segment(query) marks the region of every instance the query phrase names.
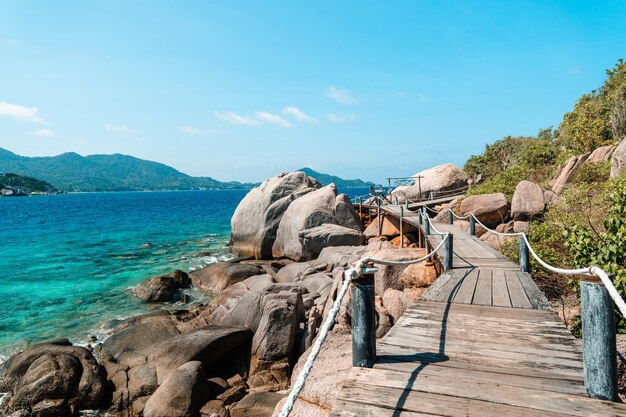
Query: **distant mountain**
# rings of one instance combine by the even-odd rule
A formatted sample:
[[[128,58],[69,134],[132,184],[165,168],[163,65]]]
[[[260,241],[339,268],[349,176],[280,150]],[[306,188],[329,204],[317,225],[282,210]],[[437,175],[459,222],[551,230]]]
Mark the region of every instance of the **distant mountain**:
[[[0,188],[7,187],[15,188],[25,193],[55,193],[59,191],[55,187],[48,183],[31,177],[10,173],[0,173]]]
[[[234,189],[251,188],[254,184],[234,182],[221,182],[209,177],[192,177],[164,164],[120,154],[82,156],[71,152],[52,157],[26,157],[17,155],[0,147],[0,172],[8,172],[35,177],[54,185],[58,189],[70,192],[117,191],[172,190],[219,189]]]
[[[339,177],[327,174],[320,173],[309,168],[303,168],[296,171],[304,172],[309,176],[314,178],[324,185],[329,185],[327,184],[334,183],[337,187],[350,188],[356,188],[369,187],[375,184],[371,182],[366,182],[362,180],[358,179],[343,179]]]

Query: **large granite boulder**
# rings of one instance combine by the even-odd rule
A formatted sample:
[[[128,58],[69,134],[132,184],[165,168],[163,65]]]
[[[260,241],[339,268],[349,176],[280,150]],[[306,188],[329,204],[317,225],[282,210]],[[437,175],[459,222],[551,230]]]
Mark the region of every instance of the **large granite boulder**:
[[[251,190],[239,204],[231,220],[232,233],[231,238],[231,247],[234,252],[243,256],[254,256],[258,259],[266,259],[271,258],[273,245],[281,218],[293,200],[313,190],[321,187],[320,183],[302,172],[293,172],[291,173],[282,173],[265,181],[258,187]]]
[[[3,414],[24,410],[34,417],[60,416],[59,417],[77,415],[79,410],[102,408],[106,393],[106,377],[104,368],[98,364],[90,352],[83,347],[73,346],[67,339],[35,345],[9,359],[4,367],[4,373],[0,380],[0,392],[7,392],[7,397],[0,409]]]
[[[353,204],[348,195],[344,194],[340,194],[336,197],[335,210],[335,214],[337,218],[337,223],[345,227],[359,231],[363,231],[363,225],[355,209]]]
[[[612,155],[611,162],[611,178],[617,177],[626,167],[626,139],[623,139],[619,144],[614,151]]]
[[[534,182],[524,180],[519,182],[513,195],[511,206],[511,215],[514,220],[523,221],[527,221],[531,219],[539,217],[543,214],[546,204],[544,200],[544,191]]]
[[[167,275],[153,277],[142,282],[132,289],[134,295],[143,301],[150,302],[170,302],[176,300],[178,292],[182,289],[189,287],[190,283],[190,279],[187,273],[179,270],[176,270]]]
[[[209,387],[202,363],[197,361],[191,361],[177,367],[146,402],[143,412],[143,417],[190,417],[197,416],[201,408],[209,399],[210,392]]]
[[[241,282],[251,277],[262,273],[262,269],[255,265],[245,264],[230,262],[218,262],[201,269],[191,272],[191,280],[194,286],[199,290],[207,294],[214,295],[219,294],[227,288],[236,283]]]
[[[444,164],[420,172],[414,175],[415,181],[414,185],[398,187],[392,191],[392,197],[397,198],[400,203],[404,202],[408,199],[413,200],[429,196],[431,192],[435,193],[439,191],[443,191],[457,189],[467,185],[470,178],[464,170],[452,164]]]
[[[397,217],[381,215],[381,220],[380,235],[389,237],[398,236],[400,233],[400,223]],[[376,216],[368,226],[363,233],[368,238],[378,236],[378,218]],[[417,228],[409,224],[405,223],[403,227],[403,233],[413,233],[417,232]]]
[[[330,228],[318,229],[308,232],[306,231],[327,224],[343,225],[339,223],[340,219],[335,212],[337,203],[336,198],[336,188],[333,183],[327,186],[307,194],[294,201],[285,212],[279,225],[272,251],[274,257],[286,257],[298,261],[311,259],[321,251],[319,245],[323,240],[340,245],[344,242],[361,242],[360,232],[353,229],[349,231],[344,228],[335,230]],[[309,239],[306,247],[304,239],[308,235]],[[338,234],[336,238],[332,236],[334,230]]]
[[[609,161],[612,155],[616,148],[616,146],[610,145],[598,147],[590,154],[586,161],[586,162],[591,163],[596,163],[600,162]]]
[[[163,383],[178,366],[191,361],[200,361],[208,375],[212,374],[211,370],[215,367],[220,369],[225,366],[229,359],[238,360],[235,356],[243,355],[244,351],[248,351],[252,333],[247,329],[235,327],[212,325],[201,329],[177,335],[162,342],[152,348],[147,361],[154,363],[159,383]]]
[[[287,358],[293,350],[295,342],[295,336],[298,325],[297,306],[291,297],[281,297],[280,294],[269,294],[265,296],[261,320],[252,342],[252,353],[255,358],[265,361],[275,361]]]
[[[550,181],[549,185],[552,187],[552,191],[557,194],[561,193],[569,181],[574,172],[585,162],[590,155],[590,153],[586,153],[581,155],[571,157],[559,171],[557,175],[554,179]]]
[[[358,230],[353,229],[334,224],[324,224],[319,226],[304,230],[300,232],[299,237],[302,247],[302,251],[298,261],[315,259],[325,247],[348,246],[356,246],[365,244],[365,236]]]
[[[478,220],[490,228],[494,228],[507,220],[509,207],[506,197],[503,193],[496,193],[492,194],[486,194],[470,196],[464,199],[461,203],[460,208],[461,216],[465,216],[473,213]]]
[[[405,282],[401,278],[403,272],[407,269],[407,265],[378,265],[378,270],[375,274],[375,294],[382,297],[387,289],[391,288],[402,291],[405,286]],[[384,249],[367,253],[368,257],[390,261],[396,261],[400,262],[413,260],[421,257],[425,255],[424,249],[416,248],[406,248],[401,250],[395,249]],[[424,265],[422,263],[417,265]]]

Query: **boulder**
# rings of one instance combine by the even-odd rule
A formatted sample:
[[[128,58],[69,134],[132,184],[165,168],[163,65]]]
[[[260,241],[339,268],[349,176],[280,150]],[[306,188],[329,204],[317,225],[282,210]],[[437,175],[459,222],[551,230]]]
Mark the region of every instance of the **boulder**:
[[[296,281],[298,277],[299,277],[307,273],[313,273],[316,271],[306,262],[294,262],[280,269],[277,274],[276,278],[276,282],[280,283],[291,282]]]
[[[67,339],[34,345],[22,352],[11,357],[4,365],[4,373],[0,379],[0,392],[6,392],[7,396],[0,409],[4,414],[25,410],[35,417],[54,416],[74,416],[81,410],[102,408],[105,399],[106,389],[106,374],[104,368],[98,364],[90,352],[85,348],[72,345]]]
[[[379,265],[378,270],[375,274],[375,293],[382,297],[388,288],[403,290],[405,285],[401,278],[402,274],[407,267],[406,265]],[[368,253],[368,257],[390,261],[407,261],[419,258],[425,254],[424,249],[414,248],[408,248],[404,249],[385,249]]]
[[[552,191],[557,194],[560,194],[565,187],[573,173],[586,161],[590,154],[589,152],[585,154],[571,157],[560,170],[558,175],[554,179],[550,181],[549,185],[552,187]]]
[[[382,298],[382,304],[387,310],[389,314],[393,318],[393,322],[396,323],[410,304],[411,300],[409,298],[404,292],[390,288],[385,291],[385,292]]]
[[[552,191],[550,190],[543,190],[545,204],[550,207],[555,205],[558,201],[558,195]]]
[[[335,213],[336,187],[332,183],[331,185],[321,188],[303,196],[293,202],[285,212],[280,222],[272,250],[273,256],[277,258],[282,257],[286,257],[298,261],[306,257],[300,237],[300,232],[312,228],[328,223],[337,223]]]
[[[449,215],[448,210],[452,210],[456,213],[458,213],[458,207],[464,196],[460,196],[449,202],[435,208],[438,213],[432,219],[433,222],[449,223]]]
[[[514,220],[523,221],[527,221],[531,219],[540,217],[543,213],[546,205],[544,197],[544,191],[534,182],[524,180],[519,182],[513,195],[511,206],[511,215]]]
[[[616,146],[610,145],[599,147],[593,150],[585,162],[590,163],[596,163],[600,162],[609,161],[612,155],[616,148]]]
[[[393,319],[388,310],[384,307],[381,296],[375,296],[375,307],[376,315],[377,319],[376,338],[381,338],[390,330],[393,325]]]
[[[365,237],[360,231],[345,227],[333,224],[324,224],[319,226],[301,231],[299,237],[302,249],[300,255],[293,255],[291,258],[299,260],[308,260],[316,258],[324,247],[347,246],[356,246],[365,244]]]
[[[428,196],[432,193],[436,194],[437,192],[442,191],[457,189],[467,185],[470,178],[464,170],[452,164],[444,164],[420,172],[412,177],[416,179],[414,185],[398,187],[392,191],[392,197],[397,198],[400,203],[406,202],[408,200],[416,200]],[[418,181],[417,177],[421,177]]]
[[[515,237],[509,236],[501,236],[494,233],[487,233],[480,237],[481,242],[482,241],[492,248],[496,250],[500,251],[505,243],[510,240],[516,239]]]
[[[264,274],[262,275],[256,275],[248,278],[241,282],[251,291],[258,292],[262,292],[270,285],[276,282],[272,275],[268,274]]]
[[[262,317],[260,323],[252,341],[252,355],[257,359],[265,361],[277,361],[285,358],[289,356],[294,348],[296,331],[298,326],[297,313],[297,307],[294,302],[286,298],[270,297],[265,296]]]
[[[353,204],[349,197],[345,194],[340,194],[336,197],[335,208],[335,214],[337,218],[337,223],[346,227],[360,232],[363,231],[363,225],[360,219],[358,214],[355,209]]]
[[[508,203],[506,197],[503,193],[496,193],[492,194],[486,194],[470,196],[464,199],[461,203],[460,209],[462,217],[472,213],[475,215],[477,219],[488,227],[493,228],[499,224],[507,220],[508,214]]]
[[[191,361],[177,367],[159,387],[151,397],[146,402],[143,412],[143,417],[190,417],[197,416],[201,408],[209,399],[209,390],[206,376],[201,362],[195,361]]]
[[[272,414],[276,405],[285,395],[273,392],[261,392],[249,394],[236,404],[230,409],[230,417],[270,417]]]
[[[261,318],[261,293],[251,291],[240,298],[234,307],[230,310],[220,319],[219,324],[227,326],[238,326],[243,327],[249,330],[253,333],[257,331]]]
[[[219,400],[210,400],[201,408],[200,413],[200,417],[229,417],[228,411],[225,406],[224,402]]]
[[[611,178],[615,178],[620,175],[620,174],[626,167],[626,138],[619,143],[619,144],[614,151],[612,155],[611,162]]]
[[[309,265],[313,267],[323,266],[325,265],[327,270],[330,271],[337,267],[345,267],[353,264],[361,258],[364,254],[368,252],[369,247],[365,246],[340,246],[338,247],[332,247],[324,248],[316,260],[309,262]]]
[[[175,301],[178,290],[189,287],[190,279],[187,273],[179,270],[176,270],[167,275],[153,277],[137,285],[132,291],[134,295],[143,301],[150,302],[168,302]]]
[[[242,199],[235,211],[231,220],[231,247],[234,252],[242,256],[254,256],[258,259],[266,259],[271,258],[273,245],[281,218],[293,200],[313,190],[321,187],[320,183],[302,172],[294,172],[290,173],[282,173],[263,182],[260,186],[253,189]]]
[[[164,341],[153,347],[147,361],[154,363],[159,383],[163,383],[176,368],[185,363],[193,361],[201,362],[207,375],[214,375],[213,368],[222,369],[240,360],[243,353],[248,350],[252,333],[247,329],[239,327],[234,327],[211,325],[204,328],[175,336]]]
[[[194,271],[190,274],[193,285],[199,290],[204,293],[212,295],[220,294],[223,290],[236,283],[241,282],[252,276],[261,274],[262,270],[256,265],[243,264],[231,262],[218,262],[201,269]]]
[[[513,225],[513,231],[514,233],[523,232],[527,232],[529,228],[529,222],[519,221],[515,221]]]
[[[437,278],[438,274],[432,262],[421,262],[407,266],[401,274],[400,279],[406,288],[416,287],[425,288],[430,286]],[[419,257],[426,255],[427,252],[422,249],[422,255]]]

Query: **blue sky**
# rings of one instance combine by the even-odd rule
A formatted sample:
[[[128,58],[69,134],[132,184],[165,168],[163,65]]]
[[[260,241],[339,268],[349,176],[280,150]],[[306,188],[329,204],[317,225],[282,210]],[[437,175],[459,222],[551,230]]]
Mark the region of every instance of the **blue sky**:
[[[81,154],[122,153],[169,164],[188,174],[210,176],[223,180],[258,181],[285,170],[306,166],[345,177],[380,181],[387,176],[403,176],[440,163],[451,162],[462,166],[469,155],[481,152],[485,144],[507,135],[530,135],[547,126],[556,125],[581,94],[600,85],[607,70],[626,54],[626,2],[432,1],[379,2],[359,1],[242,2],[238,1],[159,2],[155,1],[46,2],[1,0],[0,5],[0,146],[27,156],[53,155],[72,150]]]

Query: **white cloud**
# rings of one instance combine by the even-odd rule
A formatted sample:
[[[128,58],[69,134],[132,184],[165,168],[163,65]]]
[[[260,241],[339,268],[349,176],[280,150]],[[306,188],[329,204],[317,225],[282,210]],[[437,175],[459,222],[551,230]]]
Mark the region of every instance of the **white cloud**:
[[[3,38],[2,43],[11,47],[18,47],[22,45],[22,43],[20,40],[14,39],[4,39]]]
[[[53,138],[57,137],[57,134],[52,131],[48,129],[39,129],[34,131],[29,133],[29,134],[33,136],[49,138]]]
[[[0,116],[10,117],[17,120],[41,124],[46,122],[38,115],[38,111],[36,107],[30,107],[30,108],[18,105],[12,104],[2,101],[0,104]]]
[[[277,115],[265,112],[256,112],[256,115],[259,119],[269,123],[276,124],[281,126],[285,128],[287,128],[291,127],[291,125],[288,121]]]
[[[242,125],[256,125],[260,123],[256,120],[253,116],[247,116],[241,115],[231,112],[214,112],[215,116],[221,119],[229,122],[233,124]]]
[[[197,136],[207,136],[211,134],[216,134],[218,130],[212,129],[207,131],[189,125],[179,126],[179,130],[187,134]]]
[[[358,100],[352,96],[348,90],[338,90],[335,86],[331,86],[327,91],[326,96],[331,99],[339,103],[346,105],[350,105],[358,103]]]
[[[116,125],[104,124],[104,129],[108,131],[127,134],[132,134],[136,131],[132,129],[127,126],[123,125]]]
[[[292,106],[287,106],[282,109],[282,114],[287,114],[293,116],[296,120],[311,123],[317,123],[317,119],[302,112],[299,108]]]
[[[332,113],[327,113],[326,116],[327,120],[332,121],[330,122],[340,123],[353,120],[355,119],[354,115],[339,115]]]

